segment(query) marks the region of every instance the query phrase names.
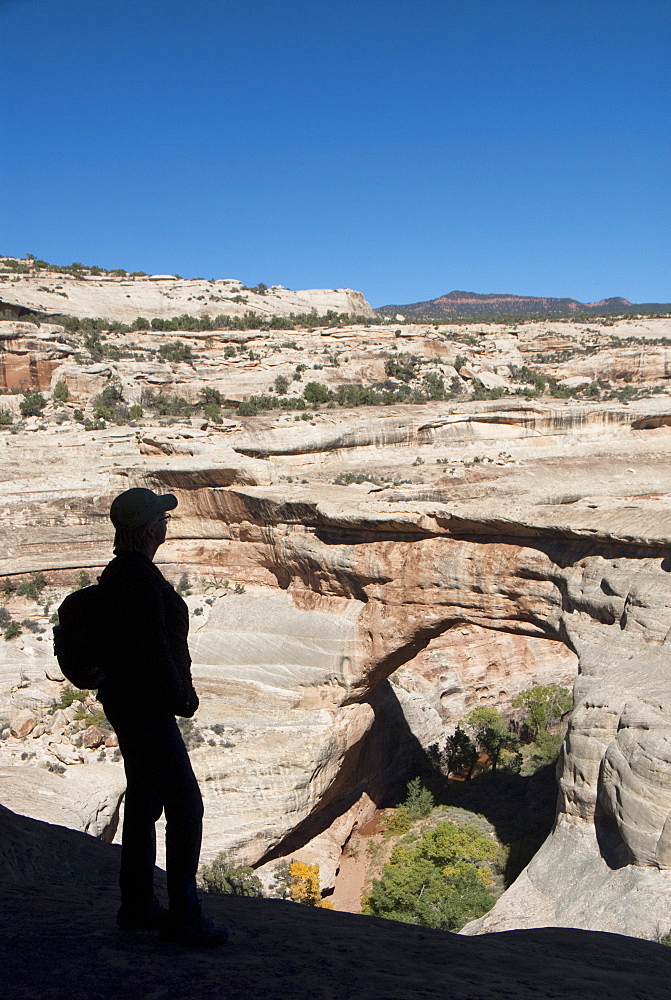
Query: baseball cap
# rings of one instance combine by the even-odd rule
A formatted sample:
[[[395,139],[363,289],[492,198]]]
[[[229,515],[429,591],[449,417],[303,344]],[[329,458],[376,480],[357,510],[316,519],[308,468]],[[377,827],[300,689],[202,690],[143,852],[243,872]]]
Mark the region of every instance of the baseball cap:
[[[146,488],[131,488],[117,496],[111,504],[110,517],[115,527],[130,530],[134,530],[152,523],[160,514],[174,509],[178,502],[176,497],[172,494],[159,495]]]

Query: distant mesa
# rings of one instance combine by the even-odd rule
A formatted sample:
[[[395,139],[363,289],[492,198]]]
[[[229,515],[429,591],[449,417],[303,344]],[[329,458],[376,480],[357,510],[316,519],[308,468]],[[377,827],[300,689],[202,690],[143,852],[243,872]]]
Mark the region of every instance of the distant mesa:
[[[671,312],[671,303],[653,303],[635,304],[622,297],[613,297],[589,303],[583,303],[572,298],[535,297],[504,293],[484,294],[456,290],[434,299],[407,304],[390,304],[376,309],[377,314],[393,316],[398,314],[440,318],[448,316],[477,319],[503,315],[518,316],[522,318],[543,317],[576,317],[581,315],[638,314],[644,313],[655,314]]]

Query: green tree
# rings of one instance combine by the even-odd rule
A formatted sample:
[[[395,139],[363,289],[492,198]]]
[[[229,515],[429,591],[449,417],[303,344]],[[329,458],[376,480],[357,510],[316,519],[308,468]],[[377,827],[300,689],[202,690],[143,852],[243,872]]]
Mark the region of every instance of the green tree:
[[[20,624],[15,621],[10,621],[4,630],[4,637],[7,642],[21,634],[22,630]]]
[[[39,392],[24,393],[24,398],[20,401],[19,406],[21,414],[25,417],[36,416],[40,416],[47,404],[46,400],[40,391]]]
[[[390,862],[384,867],[381,879],[374,880],[370,894],[365,898],[362,912],[443,930],[457,931],[468,921],[484,914],[493,905],[494,899],[487,886],[491,881],[491,875],[486,867],[479,867],[483,862],[498,857],[498,845],[475,827],[460,827],[447,821],[424,833],[419,843],[413,847],[398,845],[392,853]]]
[[[65,403],[69,398],[69,389],[66,382],[59,380],[55,385],[52,394],[52,399],[57,403]]]
[[[407,811],[408,818],[412,821],[427,817],[431,812],[434,805],[434,798],[431,792],[423,786],[420,778],[416,777],[409,782],[407,786],[407,795],[404,805]]]
[[[418,856],[431,861],[440,868],[465,861],[472,864],[496,860],[499,855],[499,847],[493,839],[485,834],[477,827],[471,824],[461,825],[445,820],[432,829],[425,831],[415,849]]]
[[[200,390],[200,393],[204,406],[209,405],[213,405],[220,408],[224,402],[224,398],[219,390],[211,386],[206,386]]]
[[[554,684],[545,686],[540,685],[523,691],[513,700],[514,707],[522,707],[527,711],[523,721],[534,738],[543,730],[547,730],[549,726],[560,721],[561,717],[572,708],[572,697],[570,692],[567,688]]]
[[[437,743],[430,746],[428,751],[431,762],[439,770],[444,770],[447,775],[465,773],[469,780],[478,756],[478,750],[475,744],[461,726],[457,726],[454,733],[446,738],[442,751]]]
[[[203,413],[207,420],[215,423],[222,424],[223,422],[220,412],[220,408],[214,403],[208,403],[203,406]]]
[[[159,348],[159,356],[165,360],[173,363],[184,362],[191,364],[193,361],[193,354],[190,346],[178,340],[171,343],[164,343]]]
[[[104,352],[103,347],[99,333],[94,331],[88,334],[84,338],[84,346],[94,361],[101,361],[104,356]]]
[[[200,874],[203,885],[207,892],[250,897],[258,897],[263,895],[263,889],[261,881],[250,866],[236,866],[229,860],[224,852],[220,852],[210,865],[203,867]]]
[[[534,742],[534,750],[531,756],[531,760],[536,767],[540,767],[555,762],[560,751],[563,741],[563,733],[550,733],[545,730],[541,729],[537,732]]]
[[[25,596],[34,601],[38,601],[47,583],[45,575],[41,572],[36,572],[31,575],[30,580],[21,582],[18,586],[16,591],[17,595]]]
[[[394,357],[388,357],[385,361],[385,372],[389,377],[398,379],[406,383],[412,381],[416,376],[417,371],[418,358],[402,353],[400,353]]]
[[[329,401],[332,397],[332,393],[325,384],[313,381],[307,383],[303,391],[303,398],[311,405],[315,406]]]
[[[465,721],[473,727],[477,746],[489,757],[492,767],[495,772],[503,750],[519,753],[520,743],[519,738],[509,731],[507,722],[495,708],[483,706],[472,711]]]
[[[436,372],[429,372],[423,377],[422,386],[429,399],[439,401],[447,399],[447,394],[444,382],[443,376]]]

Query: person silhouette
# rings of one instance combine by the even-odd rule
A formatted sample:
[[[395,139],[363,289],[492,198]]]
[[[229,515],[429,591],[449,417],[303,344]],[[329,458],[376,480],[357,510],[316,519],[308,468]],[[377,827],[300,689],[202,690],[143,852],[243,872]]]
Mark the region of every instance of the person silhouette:
[[[203,800],[175,716],[192,717],[200,703],[192,683],[187,639],[189,623],[188,606],[152,561],[165,539],[170,512],[178,505],[174,494],[159,495],[148,489],[132,488],[113,499],[109,515],[115,528],[114,557],[99,577],[104,615],[101,643],[104,677],[97,694],[118,737],[127,780],[122,837],[120,876],[121,903],[116,924],[123,930],[158,929],[162,940],[196,946],[222,945],[228,938],[227,928],[215,925],[202,912],[195,879],[201,849]],[[166,819],[166,869],[169,907],[166,911],[153,892],[156,845],[155,824],[163,811]]]

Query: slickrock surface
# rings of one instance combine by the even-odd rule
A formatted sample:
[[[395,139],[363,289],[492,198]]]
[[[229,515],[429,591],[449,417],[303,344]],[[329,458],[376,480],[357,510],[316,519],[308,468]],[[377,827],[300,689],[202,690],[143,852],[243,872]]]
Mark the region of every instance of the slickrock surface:
[[[0,806],[0,948],[5,996],[38,1000],[202,1000],[206,998],[270,1000],[420,1000],[449,997],[453,1000],[576,1000],[666,1000],[671,969],[671,950],[660,945],[611,934],[551,928],[467,938],[374,918],[314,909],[285,901],[207,896],[206,911],[232,930],[227,947],[209,952],[159,944],[152,933],[123,934],[114,927],[118,849],[64,828],[17,816]]]
[[[252,310],[262,316],[285,315],[315,311],[322,314],[330,310],[363,316],[372,316],[374,311],[361,293],[350,289],[314,289],[294,291],[276,285],[263,294],[247,288],[237,279],[183,279],[170,275],[159,275],[140,277],[89,276],[80,278],[66,274],[18,275],[0,274],[0,297],[5,303],[45,313],[70,315],[79,317],[102,316],[120,321],[132,321],[138,316],[169,318],[185,314],[197,316],[240,315]]]
[[[93,578],[111,556],[110,500],[128,486],[144,485],[178,494],[179,505],[158,563],[172,581],[189,574],[193,669],[202,702],[195,724],[203,739],[191,752],[206,800],[205,861],[224,848],[242,863],[290,855],[321,862],[322,883],[331,885],[347,835],[405,782],[414,756],[478,704],[509,705],[517,693],[535,683],[575,683],[575,707],[561,765],[561,792],[556,830],[518,881],[472,931],[558,924],[654,937],[671,927],[671,687],[668,680],[671,403],[665,389],[668,320],[627,320],[604,329],[575,324],[525,324],[509,332],[485,323],[466,344],[462,328],[372,326],[301,331],[220,331],[210,334],[139,332],[110,339],[140,356],[93,362],[61,327],[5,323],[4,384],[46,390],[64,379],[73,398],[0,434],[0,575],[19,581],[43,571],[49,582],[38,603],[13,594],[4,603],[11,616],[48,628],[50,614],[84,569]],[[48,710],[63,689],[48,636],[24,629],[20,636],[0,643],[0,801],[16,803],[23,779],[73,789],[94,764],[116,789],[121,771],[111,748],[78,746],[75,718],[53,718]],[[418,377],[439,372],[468,386],[482,372],[515,387],[511,365],[536,364],[559,379],[572,379],[589,360],[591,387],[604,365],[649,395],[611,400],[505,397],[352,408],[314,405],[302,421],[291,410],[246,417],[235,408],[247,393],[266,392],[277,374],[286,375],[295,398],[312,379],[331,386],[384,379],[385,361],[399,346],[419,356]],[[149,386],[196,403],[207,386],[231,402],[220,423],[198,416],[162,419],[155,415],[87,431],[72,416],[76,405],[93,416],[93,397],[117,378],[127,404],[138,403]],[[193,364],[162,362],[156,348],[177,336],[194,349]],[[75,800],[88,796],[102,816],[117,808],[82,779]],[[67,823],[85,830],[90,820],[68,805]],[[16,414],[21,396],[5,394],[0,405]],[[223,350],[243,338],[254,356]],[[67,769],[66,778],[44,771],[47,762]],[[603,340],[602,349],[587,353],[589,339]],[[57,811],[33,815],[66,821]],[[642,342],[618,347],[629,336]]]

